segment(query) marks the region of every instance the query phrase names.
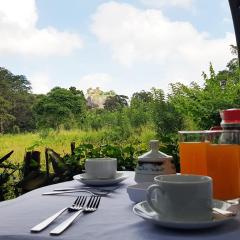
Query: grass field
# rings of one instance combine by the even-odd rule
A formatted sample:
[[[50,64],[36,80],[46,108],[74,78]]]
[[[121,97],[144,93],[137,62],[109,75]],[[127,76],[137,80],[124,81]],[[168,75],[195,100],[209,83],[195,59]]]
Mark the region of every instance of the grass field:
[[[75,142],[77,146],[84,143],[90,143],[96,146],[97,145],[108,143],[111,144],[116,143],[114,144],[125,146],[131,143],[141,149],[146,149],[151,139],[155,139],[155,132],[149,127],[144,127],[146,128],[136,130],[128,136],[128,138],[123,140],[122,135],[117,133],[112,129],[104,129],[97,131],[90,131],[74,130],[66,131],[62,130],[58,132],[54,131],[41,132],[20,134],[6,134],[0,135],[0,158],[5,155],[12,150],[14,150],[14,152],[9,159],[9,163],[19,163],[21,167],[26,151],[37,150],[41,152],[41,170],[46,172],[45,151],[45,147],[51,148],[61,155],[72,152],[70,146],[71,142]],[[11,199],[17,196],[15,192],[15,188],[11,184],[18,181],[21,177],[21,171],[16,171],[14,174],[14,178],[11,178],[4,186],[4,199]],[[49,164],[50,172],[53,172],[52,164]],[[4,168],[0,168],[0,173],[4,172]]]
[[[91,131],[74,130],[66,131],[62,130],[59,132],[54,131],[46,132],[31,133],[21,134],[8,134],[0,135],[0,158],[12,150],[14,150],[14,152],[10,158],[11,162],[20,163],[23,161],[26,150],[37,150],[41,152],[41,160],[44,161],[44,151],[46,147],[52,148],[53,149],[60,154],[63,155],[70,152],[70,143],[74,141],[76,145],[82,143],[103,143],[111,133],[109,130]],[[154,139],[155,134],[154,131],[148,128],[144,128],[141,132],[137,137],[144,145],[147,145],[150,139]]]

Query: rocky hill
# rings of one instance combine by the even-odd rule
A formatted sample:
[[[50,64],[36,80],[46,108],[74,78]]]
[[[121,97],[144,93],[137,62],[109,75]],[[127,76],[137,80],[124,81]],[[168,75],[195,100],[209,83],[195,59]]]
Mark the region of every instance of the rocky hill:
[[[115,96],[117,94],[113,91],[109,91],[105,92],[103,91],[98,87],[94,88],[96,89],[92,88],[87,89],[87,96],[86,94],[87,103],[88,107],[93,108],[104,108],[104,104],[107,98],[107,97],[111,96]]]

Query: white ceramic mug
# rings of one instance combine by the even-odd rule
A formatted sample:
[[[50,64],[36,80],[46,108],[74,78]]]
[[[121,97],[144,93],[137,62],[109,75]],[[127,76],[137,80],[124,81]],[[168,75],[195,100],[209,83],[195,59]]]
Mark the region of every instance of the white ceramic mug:
[[[170,221],[204,221],[212,219],[212,180],[209,176],[191,175],[177,175],[161,175],[154,178],[155,184],[150,186],[147,191],[147,201],[152,209],[158,213],[160,217]]]
[[[114,178],[116,177],[117,167],[117,159],[115,158],[93,158],[89,159],[86,159],[85,166],[86,173],[89,178],[96,179],[109,179]]]

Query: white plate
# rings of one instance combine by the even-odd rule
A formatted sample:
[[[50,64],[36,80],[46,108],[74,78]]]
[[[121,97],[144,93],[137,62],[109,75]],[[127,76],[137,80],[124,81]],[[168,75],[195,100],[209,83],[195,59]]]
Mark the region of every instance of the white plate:
[[[208,228],[220,225],[229,221],[233,219],[234,218],[233,216],[229,217],[216,214],[213,213],[213,217],[212,220],[200,221],[193,222],[179,221],[170,221],[163,218],[153,210],[152,209],[147,202],[148,201],[144,201],[137,204],[133,207],[133,212],[137,215],[148,221],[161,226],[164,227],[180,229],[195,229]],[[231,205],[231,204],[218,200],[214,200],[213,203],[213,207],[219,208],[225,210],[227,210]]]
[[[128,177],[122,172],[117,172],[116,177],[112,179],[95,179],[89,178],[87,174],[86,173],[80,174],[74,176],[73,179],[85,184],[89,185],[98,186],[102,186],[118,184],[119,183],[126,179]]]

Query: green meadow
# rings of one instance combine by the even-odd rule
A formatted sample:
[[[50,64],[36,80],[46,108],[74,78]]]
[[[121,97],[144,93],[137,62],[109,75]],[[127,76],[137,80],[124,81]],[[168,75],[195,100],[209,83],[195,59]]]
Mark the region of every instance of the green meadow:
[[[14,150],[14,152],[10,158],[11,162],[18,163],[22,163],[26,151],[37,150],[41,152],[41,160],[44,161],[44,151],[46,147],[51,148],[61,155],[65,155],[66,153],[70,153],[70,143],[75,141],[76,145],[83,143],[101,144],[106,143],[110,143],[111,139],[110,137],[111,131],[102,129],[97,131],[91,130],[92,131],[75,130],[66,130],[56,131],[42,132],[19,134],[8,134],[0,135],[0,158],[12,150]],[[155,132],[148,128],[144,128],[140,134],[136,136],[132,136],[128,139],[128,143],[139,141],[145,146],[147,146],[150,139],[154,139],[155,135]],[[120,144],[125,144],[119,140],[117,143],[115,140],[115,143]]]

